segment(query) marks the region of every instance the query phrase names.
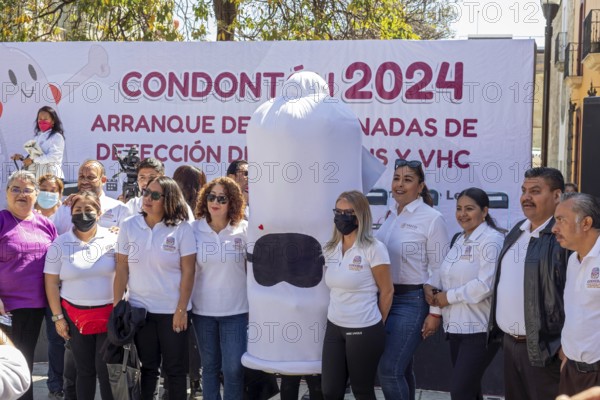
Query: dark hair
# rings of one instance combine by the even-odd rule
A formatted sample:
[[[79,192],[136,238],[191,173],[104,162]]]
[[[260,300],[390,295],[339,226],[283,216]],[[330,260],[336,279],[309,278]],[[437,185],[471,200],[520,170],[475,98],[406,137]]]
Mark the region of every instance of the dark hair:
[[[485,222],[491,227],[500,232],[504,231],[497,226],[494,220],[491,216],[489,212],[489,198],[486,192],[479,188],[473,187],[461,191],[457,197],[457,202],[461,197],[465,196],[473,200],[480,208],[482,210],[486,207],[488,208],[488,212],[485,218]]]
[[[423,202],[433,208],[434,203],[433,199],[429,190],[425,182],[425,176],[423,168],[421,163],[419,161],[419,165],[415,168],[414,168],[409,165],[403,165],[411,170],[416,173],[419,180],[419,183],[423,183],[423,190],[418,194],[423,198]]]
[[[570,183],[565,183],[565,191],[567,187],[572,187],[574,191],[574,192],[578,192],[578,185],[576,183],[568,182]]]
[[[177,183],[182,191],[185,200],[193,211],[196,207],[200,190],[206,183],[206,176],[202,170],[190,165],[182,165],[176,169],[173,175],[173,178]]]
[[[201,189],[195,211],[198,218],[204,217],[210,223],[212,220],[208,208],[208,204],[207,197],[216,185],[218,184],[224,187],[227,196],[229,200],[228,205],[228,217],[230,221],[230,225],[235,226],[244,218],[245,199],[239,186],[233,179],[226,177],[218,177],[207,184]]]
[[[564,178],[561,172],[557,169],[549,167],[537,167],[529,169],[525,172],[524,177],[527,178],[536,178],[540,177],[544,179],[549,186],[552,191],[559,189],[564,192],[565,187]]]
[[[52,174],[45,174],[38,179],[38,186],[45,182],[55,182],[59,190],[59,195],[61,196],[63,195],[64,185],[63,180]]]
[[[154,170],[159,174],[163,176],[165,172],[165,168],[163,163],[159,160],[155,158],[147,158],[141,161],[140,161],[138,165],[137,166],[137,170],[138,174],[139,172],[142,168],[149,168]]]
[[[574,192],[569,192],[561,194],[561,202],[569,200],[573,200],[572,211],[581,219],[582,219],[588,216],[592,218],[592,228],[600,229],[600,199],[589,194]]]
[[[53,126],[51,132],[49,136],[51,136],[57,133],[61,134],[64,139],[64,131],[62,123],[58,115],[54,109],[48,106],[44,106],[39,109],[36,115],[36,118],[34,124],[34,131],[36,135],[39,134],[40,130],[38,126],[38,117],[41,112],[47,112],[53,120]]]
[[[248,163],[247,161],[242,159],[243,160],[237,160],[230,163],[227,169],[227,175],[235,175],[241,165],[247,165]]]
[[[100,200],[97,194],[91,191],[82,191],[84,192],[80,192],[73,196],[73,198],[71,202],[71,213],[77,202],[84,199],[91,199],[92,203],[98,214],[99,216],[101,213],[101,207]]]
[[[161,221],[167,226],[174,226],[184,221],[187,221],[189,217],[187,207],[181,191],[177,183],[172,178],[165,176],[160,176],[148,181],[148,188],[151,183],[156,182],[160,186],[163,191],[164,201],[164,215]],[[148,215],[143,211],[140,213],[145,216]]]

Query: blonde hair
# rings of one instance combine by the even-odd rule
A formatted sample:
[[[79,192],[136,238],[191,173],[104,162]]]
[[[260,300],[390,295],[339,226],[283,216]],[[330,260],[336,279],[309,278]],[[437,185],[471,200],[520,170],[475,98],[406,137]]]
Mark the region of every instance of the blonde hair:
[[[367,197],[361,192],[355,190],[353,191],[347,191],[340,194],[335,203],[336,204],[342,199],[346,200],[352,205],[358,224],[357,236],[356,243],[360,248],[373,243],[375,241],[372,230],[372,218],[370,208]],[[334,227],[332,237],[324,247],[324,251],[332,251],[341,242],[343,235]]]

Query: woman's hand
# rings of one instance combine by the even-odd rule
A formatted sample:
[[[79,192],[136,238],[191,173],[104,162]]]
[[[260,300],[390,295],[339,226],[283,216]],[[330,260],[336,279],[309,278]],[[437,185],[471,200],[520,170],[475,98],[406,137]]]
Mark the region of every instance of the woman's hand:
[[[58,320],[55,323],[55,327],[58,334],[66,340],[68,340],[71,338],[69,334],[69,327],[67,321],[63,318]]]
[[[0,315],[6,315],[6,311],[4,305],[4,304],[1,299],[0,302]]]
[[[429,314],[426,318],[423,325],[422,330],[422,338],[425,339],[430,336],[432,336],[438,329],[440,325],[441,321],[441,316],[435,316],[431,314]]]
[[[442,291],[435,294],[434,298],[434,305],[441,308],[448,306],[449,304],[447,297],[447,292]]]
[[[177,334],[186,330],[188,326],[188,315],[186,311],[182,309],[178,309],[174,314],[173,319],[173,329]]]
[[[16,153],[11,156],[11,158],[12,160],[19,161],[23,160],[25,158],[20,154],[16,154]]]
[[[571,397],[565,395],[561,395],[556,398],[556,400],[600,400],[600,387],[596,386],[579,393]]]

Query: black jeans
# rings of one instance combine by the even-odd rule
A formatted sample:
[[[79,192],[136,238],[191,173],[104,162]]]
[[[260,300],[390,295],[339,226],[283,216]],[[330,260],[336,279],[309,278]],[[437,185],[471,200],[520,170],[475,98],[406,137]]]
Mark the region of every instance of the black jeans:
[[[22,352],[28,364],[29,369],[31,374],[33,367],[33,363],[35,348],[39,335],[41,326],[45,313],[45,308],[24,308],[22,309],[15,309],[10,311],[12,315],[12,327],[6,330],[7,335],[18,349]],[[33,383],[20,399],[27,400],[33,400]]]
[[[281,375],[280,396],[281,400],[297,400],[299,395],[299,387],[302,376],[298,375]],[[323,400],[323,395],[321,385],[321,375],[306,375],[305,378],[309,391],[310,400]]]
[[[69,325],[70,342],[72,354],[75,362],[77,372],[76,383],[76,388],[77,400],[94,400],[96,389],[96,377],[98,378],[102,400],[112,400],[113,398],[108,376],[108,372],[106,364],[102,359],[100,350],[106,340],[107,333],[85,335],[81,334],[65,311],[64,313],[65,317]]]
[[[322,387],[324,399],[339,400],[344,398],[347,381],[349,377],[353,394],[357,400],[375,400],[374,384],[379,361],[384,349],[386,335],[383,323],[381,321],[372,326],[363,328],[346,328],[340,327],[328,321],[323,346],[322,369]]]
[[[135,335],[135,342],[141,363],[141,381],[142,399],[152,399],[154,395],[160,373],[159,369],[162,363],[167,380],[167,388],[170,400],[185,400],[187,396],[186,374],[188,369],[186,354],[188,350],[188,330],[177,333],[173,331],[173,314],[157,314],[148,312],[145,324]],[[187,322],[189,327],[192,322]]]
[[[55,323],[51,321],[52,313],[51,309],[46,307],[45,320],[46,333],[48,344],[48,372],[47,387],[50,392],[63,392],[63,377],[64,363],[65,341],[56,331]]]
[[[452,400],[482,400],[483,398],[481,391],[481,380],[485,371],[493,359],[500,345],[494,342],[487,348],[486,343],[487,333],[474,333],[472,334],[447,334],[450,346],[451,359],[453,367],[450,392]]]

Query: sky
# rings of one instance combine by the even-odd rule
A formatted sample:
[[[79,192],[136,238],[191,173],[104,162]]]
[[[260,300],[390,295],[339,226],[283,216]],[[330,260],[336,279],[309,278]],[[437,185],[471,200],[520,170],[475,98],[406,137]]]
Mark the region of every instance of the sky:
[[[545,21],[541,8],[540,1],[535,0],[457,0],[455,7],[458,14],[456,22],[452,24],[456,39],[467,39],[468,35],[480,34],[495,35],[507,34],[515,38],[531,38],[536,40],[538,46],[543,46]]]

